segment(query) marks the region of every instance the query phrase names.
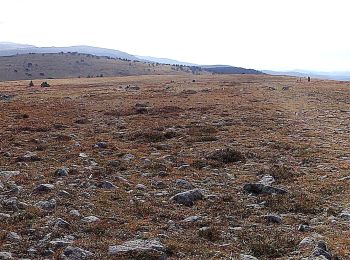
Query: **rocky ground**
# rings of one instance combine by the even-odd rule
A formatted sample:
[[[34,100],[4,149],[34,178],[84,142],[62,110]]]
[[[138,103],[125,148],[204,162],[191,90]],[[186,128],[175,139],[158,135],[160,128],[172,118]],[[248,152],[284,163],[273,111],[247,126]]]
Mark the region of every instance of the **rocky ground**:
[[[316,80],[299,82],[297,78],[240,75],[236,76],[149,76],[91,79],[51,80],[49,88],[27,87],[28,82],[0,82],[0,259],[245,259],[350,259],[350,188],[350,85],[346,83]]]

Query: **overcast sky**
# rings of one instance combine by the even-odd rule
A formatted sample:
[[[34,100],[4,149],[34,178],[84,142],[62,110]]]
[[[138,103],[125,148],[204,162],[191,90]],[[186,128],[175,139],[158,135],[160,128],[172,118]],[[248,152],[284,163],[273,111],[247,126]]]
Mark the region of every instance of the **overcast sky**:
[[[204,0],[45,0],[0,0],[0,41],[6,41],[44,46],[90,45],[121,50],[132,54],[164,57],[201,64],[226,64],[251,68],[283,70],[298,69],[321,70],[325,71],[350,70],[350,35],[349,31],[350,21],[350,1],[341,0]]]

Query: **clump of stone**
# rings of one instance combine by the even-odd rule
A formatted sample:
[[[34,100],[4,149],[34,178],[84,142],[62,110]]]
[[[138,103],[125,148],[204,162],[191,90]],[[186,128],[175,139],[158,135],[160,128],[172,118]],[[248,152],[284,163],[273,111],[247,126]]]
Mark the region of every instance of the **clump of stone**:
[[[172,197],[171,199],[177,203],[182,204],[186,206],[192,206],[196,200],[201,200],[205,197],[200,189],[194,189],[192,190],[191,190],[179,193]]]
[[[158,239],[149,239],[147,240],[139,239],[128,241],[120,245],[109,246],[109,254],[117,257],[121,257],[133,259],[156,259],[163,260],[167,259],[166,248]]]

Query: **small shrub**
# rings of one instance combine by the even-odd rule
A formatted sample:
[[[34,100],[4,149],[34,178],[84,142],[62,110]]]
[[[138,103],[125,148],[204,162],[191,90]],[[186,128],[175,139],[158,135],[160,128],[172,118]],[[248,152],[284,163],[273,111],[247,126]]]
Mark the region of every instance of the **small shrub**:
[[[204,227],[200,228],[198,233],[199,237],[201,237],[208,240],[213,242],[214,241],[218,240],[220,238],[220,234],[218,230],[216,228],[210,227]]]
[[[239,162],[237,161],[245,162],[245,156],[239,151],[237,151],[231,148],[227,148],[225,149],[217,150],[207,157],[208,159],[213,160],[226,164],[230,163]]]
[[[31,87],[35,86],[34,85],[33,81],[31,80],[28,86]]]
[[[165,137],[163,133],[162,132],[154,131],[148,131],[150,132],[146,132],[141,135],[141,138],[146,141],[151,142],[157,142],[164,141],[165,139]]]
[[[79,118],[75,120],[75,123],[80,124],[86,124],[90,121],[86,118],[84,117],[80,118]]]
[[[277,182],[290,181],[296,178],[299,175],[290,167],[288,167],[284,165],[277,164],[273,166],[272,166],[267,173],[268,174],[274,177],[274,178]]]
[[[188,130],[188,134],[192,136],[206,136],[208,135],[217,133],[218,131],[216,127],[212,126],[208,125],[210,126],[196,126],[192,127]]]
[[[49,86],[51,85],[46,82],[42,82],[41,85],[41,87],[51,87]]]

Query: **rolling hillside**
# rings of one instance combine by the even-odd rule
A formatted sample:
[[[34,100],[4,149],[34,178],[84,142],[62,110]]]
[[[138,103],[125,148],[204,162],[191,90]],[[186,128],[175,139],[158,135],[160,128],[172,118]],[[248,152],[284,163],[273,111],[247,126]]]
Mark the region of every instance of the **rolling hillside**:
[[[180,74],[190,72],[194,74],[264,74],[260,71],[225,65],[201,65],[165,58],[157,58],[149,56],[138,56],[117,50],[83,45],[79,46],[59,47],[37,47],[33,45],[22,44],[7,42],[0,42],[0,80],[11,80],[52,77],[50,78],[89,77],[103,74],[107,76],[137,75],[152,74]],[[85,55],[86,57],[83,62],[78,59],[68,56],[80,56]],[[36,59],[33,67],[27,63],[33,63],[32,59]],[[127,60],[127,62],[121,62],[121,60]]]
[[[207,65],[205,66],[201,66],[202,69],[209,72],[216,74],[255,74],[259,75],[260,74],[265,74],[262,72],[257,70],[231,66],[227,65]]]
[[[151,63],[106,57],[96,56],[88,54],[72,53],[63,53],[51,54],[44,53],[40,54],[26,54],[0,57],[0,81],[35,79],[65,78],[82,77],[120,76],[139,75],[156,75],[175,74],[202,73],[198,67],[175,66]]]

